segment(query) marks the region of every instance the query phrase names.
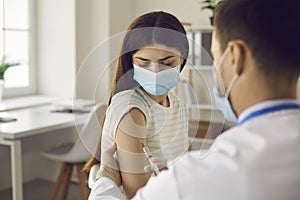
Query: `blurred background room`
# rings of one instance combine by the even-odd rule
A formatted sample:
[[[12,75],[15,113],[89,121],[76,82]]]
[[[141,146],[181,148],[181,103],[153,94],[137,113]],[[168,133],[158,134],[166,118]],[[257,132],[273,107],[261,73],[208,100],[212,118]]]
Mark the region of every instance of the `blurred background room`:
[[[213,64],[210,49],[213,27],[211,23],[212,11],[217,2],[213,1],[205,3],[201,0],[76,0],[0,0],[0,57],[1,61],[0,78],[0,200],[31,200],[52,199],[53,190],[57,190],[59,198],[65,197],[70,200],[85,199],[89,191],[87,184],[87,175],[81,172],[82,165],[94,151],[97,134],[100,129],[99,122],[108,97],[112,81],[122,33],[130,22],[138,16],[151,11],[164,11],[169,12],[178,17],[186,29],[190,45],[190,51],[188,61],[181,75],[181,80],[174,90],[189,107],[189,132],[191,139],[191,150],[200,148],[207,149],[213,142],[215,137],[224,130],[234,126],[232,122],[225,121],[223,113],[215,104],[212,94],[214,86]],[[53,187],[58,179],[65,184],[60,187]],[[85,137],[90,138],[81,145]],[[298,98],[300,95],[300,89],[298,85]]]

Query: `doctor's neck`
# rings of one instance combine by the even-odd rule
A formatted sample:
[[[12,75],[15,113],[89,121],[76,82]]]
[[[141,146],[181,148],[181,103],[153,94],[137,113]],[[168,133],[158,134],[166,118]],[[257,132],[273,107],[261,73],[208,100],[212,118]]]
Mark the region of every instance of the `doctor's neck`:
[[[231,102],[236,113],[239,116],[243,111],[252,106],[259,103],[270,100],[297,99],[297,78],[291,78],[287,76],[280,75],[274,76],[268,76],[261,72],[257,70],[249,70],[245,73],[242,73],[232,90],[230,97]]]

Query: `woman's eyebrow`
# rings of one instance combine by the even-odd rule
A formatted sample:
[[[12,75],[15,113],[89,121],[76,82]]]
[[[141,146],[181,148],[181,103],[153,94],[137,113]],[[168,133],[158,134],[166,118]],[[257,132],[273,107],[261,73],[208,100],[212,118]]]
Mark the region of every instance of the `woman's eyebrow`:
[[[159,61],[163,61],[168,59],[171,58],[176,57],[174,56],[169,56],[159,59]],[[134,57],[137,59],[144,61],[150,61],[152,60],[140,57]]]
[[[174,56],[167,56],[167,57],[160,59],[159,60],[159,61],[163,61],[168,59],[171,58],[176,57]]]
[[[135,57],[135,59],[138,59],[144,61],[152,61],[150,60],[145,58],[139,57]]]

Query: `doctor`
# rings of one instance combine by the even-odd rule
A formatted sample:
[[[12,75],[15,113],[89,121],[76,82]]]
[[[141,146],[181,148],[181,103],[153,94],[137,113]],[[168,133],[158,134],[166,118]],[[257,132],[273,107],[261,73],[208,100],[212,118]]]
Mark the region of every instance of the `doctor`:
[[[215,29],[213,34],[212,49],[216,68],[219,73],[219,93],[229,99],[231,105],[239,120],[237,126],[219,136],[207,157],[201,158],[198,151],[188,153],[167,170],[152,178],[148,181],[147,185],[138,191],[134,199],[194,199],[217,200],[221,199],[256,200],[279,200],[300,199],[300,106],[296,99],[296,86],[300,71],[300,0],[237,0],[224,0],[216,10],[214,18]],[[118,187],[120,180],[115,170],[102,165],[100,170],[101,178],[96,181],[91,192],[89,199],[124,199]],[[109,160],[114,149],[107,154]],[[225,86],[222,90],[222,81]]]

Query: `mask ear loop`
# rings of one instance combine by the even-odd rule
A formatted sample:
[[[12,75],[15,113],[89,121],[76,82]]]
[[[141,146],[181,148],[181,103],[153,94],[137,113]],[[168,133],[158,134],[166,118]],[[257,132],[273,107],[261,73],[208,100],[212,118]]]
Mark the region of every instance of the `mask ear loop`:
[[[227,93],[223,91],[225,90],[224,86],[224,83],[221,75],[220,68],[222,67],[223,63],[229,52],[229,48],[227,47],[224,52],[216,68],[217,75],[216,79],[217,81],[217,84],[220,84],[218,88],[217,86],[217,88],[222,95],[222,97],[224,93]],[[223,85],[221,89],[221,84],[222,83],[218,83],[219,82],[218,77],[220,78],[221,76],[221,80],[219,80],[223,82],[223,83],[222,86]],[[222,88],[222,92],[220,91]]]
[[[225,93],[225,98],[229,99],[228,98],[230,93],[234,85],[239,77],[240,73],[241,75],[242,68],[238,71],[240,72],[237,72],[234,76],[227,89]]]
[[[239,76],[238,74],[235,74],[227,89],[225,93],[225,98],[228,99],[230,93],[233,87]]]

